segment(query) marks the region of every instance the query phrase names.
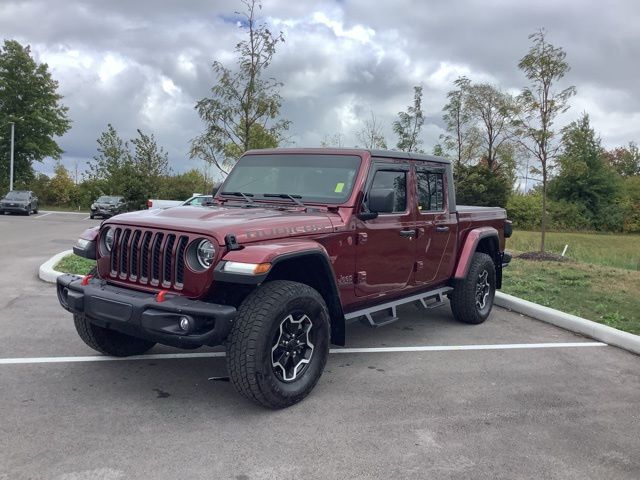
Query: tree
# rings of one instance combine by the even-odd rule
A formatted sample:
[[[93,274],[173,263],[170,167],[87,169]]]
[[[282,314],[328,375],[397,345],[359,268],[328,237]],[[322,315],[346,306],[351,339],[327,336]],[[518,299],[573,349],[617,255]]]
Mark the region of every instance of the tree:
[[[54,169],[54,176],[49,183],[50,194],[50,199],[54,205],[68,205],[77,198],[76,186],[69,173],[62,163],[58,162],[57,163]]]
[[[165,177],[163,181],[163,187],[159,198],[166,198],[184,200],[190,197],[195,193],[207,194],[211,194],[214,185],[210,179],[206,179],[202,173],[196,169],[192,169],[184,173]]]
[[[371,149],[387,149],[387,145],[381,125],[377,120],[372,110],[370,111],[370,120],[365,120],[363,128],[356,133],[357,140],[362,143],[364,148]]]
[[[511,95],[500,91],[497,87],[486,83],[480,84],[468,84],[464,88],[464,98],[466,115],[477,125],[477,138],[482,159],[490,170],[495,170],[498,166],[498,153],[503,145],[511,140],[513,120],[516,110],[515,101]]]
[[[329,135],[325,134],[319,145],[323,148],[329,148],[333,147],[338,148],[342,148],[344,145],[344,135],[341,133],[335,133],[337,134]]]
[[[559,174],[549,182],[549,195],[557,200],[563,200],[583,206],[589,218],[592,228],[601,229],[605,226],[610,224],[610,212],[615,203],[619,188],[615,173],[605,164],[603,152],[600,141],[590,123],[588,114],[584,113],[579,119],[571,123],[563,129],[562,144],[562,150],[556,161],[559,167]]]
[[[398,113],[398,119],[393,122],[393,130],[398,136],[397,148],[401,151],[412,152],[423,152],[420,148],[422,142],[419,138],[420,131],[424,123],[424,116],[422,108],[422,86],[414,86],[414,99],[413,104],[408,107],[406,112],[402,111]]]
[[[457,179],[457,173],[460,169],[462,165],[469,163],[470,160],[475,157],[478,144],[479,133],[472,120],[467,103],[467,92],[471,83],[469,79],[463,76],[455,80],[454,84],[457,88],[448,92],[447,96],[448,102],[443,108],[443,119],[445,123],[447,133],[439,136],[442,142],[438,150],[434,150],[434,154],[438,154],[451,153],[455,160],[454,167],[454,175]]]
[[[620,176],[627,177],[640,175],[640,150],[635,142],[629,142],[628,147],[620,147],[613,150],[604,152],[605,160]]]
[[[14,162],[15,180],[28,181],[33,178],[33,161],[41,161],[47,157],[60,158],[62,150],[53,138],[62,135],[70,128],[70,121],[67,117],[67,107],[61,104],[62,96],[57,93],[58,83],[51,76],[47,63],[38,64],[32,57],[29,45],[25,47],[14,40],[6,40],[0,51],[0,159],[0,185],[9,184],[10,130],[9,122],[15,122]]]
[[[261,9],[261,4],[254,0],[241,0],[246,8],[244,12],[235,12],[243,18],[239,23],[242,29],[246,30],[247,38],[236,45],[235,50],[237,56],[237,70],[233,71],[216,60],[212,66],[218,80],[211,90],[211,96],[198,101],[195,108],[205,124],[205,131],[191,142],[190,158],[202,158],[226,174],[241,155],[249,149],[273,147],[278,146],[283,139],[284,132],[289,128],[290,122],[279,118],[282,99],[278,90],[283,84],[272,78],[265,78],[264,74],[272,60],[278,44],[284,41],[282,33],[274,34],[262,23],[257,20],[257,9]]]
[[[168,156],[162,147],[158,147],[154,134],[148,135],[138,129],[137,137],[127,142],[122,139],[113,126],[109,124],[106,131],[101,134],[97,141],[98,145],[98,153],[89,164],[90,168],[88,178],[96,182],[104,194],[125,196],[132,207],[141,208],[145,205],[147,199],[157,197],[161,190],[164,177],[170,174]]]
[[[102,132],[100,136],[97,140],[98,148],[98,155],[93,157],[93,162],[88,162],[89,170],[88,177],[100,181],[109,186],[105,193],[111,194],[115,194],[116,192],[111,191],[111,180],[119,177],[119,174],[126,164],[131,162],[131,156],[128,145],[119,135],[114,127],[108,123],[106,131]]]
[[[159,193],[161,186],[162,178],[170,174],[168,154],[163,148],[158,146],[154,134],[148,135],[137,129],[138,136],[130,141],[134,149],[132,160],[134,168],[139,176],[143,179],[142,183],[145,191],[144,198],[149,198],[156,197]]]
[[[575,87],[571,86],[559,91],[551,90],[555,83],[563,78],[570,68],[566,60],[566,54],[562,48],[554,46],[547,41],[545,31],[542,29],[528,37],[534,42],[529,51],[520,61],[518,65],[531,84],[524,88],[518,98],[519,105],[521,109],[517,124],[522,146],[539,162],[542,176],[542,207],[540,251],[545,252],[545,236],[547,225],[547,217],[546,206],[549,175],[560,146],[557,142],[553,124],[557,115],[566,111],[569,107],[568,101],[575,93]]]
[[[511,181],[509,177],[505,175],[500,171],[496,171],[490,170],[485,164],[478,164],[476,165],[462,165],[458,173],[458,179],[455,184],[456,192],[456,200],[458,204],[463,205],[492,206],[506,207],[511,190]]]

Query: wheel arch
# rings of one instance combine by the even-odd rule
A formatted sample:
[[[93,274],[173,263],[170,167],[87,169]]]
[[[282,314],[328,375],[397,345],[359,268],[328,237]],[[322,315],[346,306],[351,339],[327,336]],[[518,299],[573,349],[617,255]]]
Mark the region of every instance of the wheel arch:
[[[500,289],[502,278],[502,264],[500,252],[498,231],[492,227],[482,227],[471,230],[466,237],[465,242],[460,252],[458,263],[453,277],[457,280],[466,278],[472,258],[474,253],[479,252],[484,253],[490,256],[494,262],[496,274],[496,287]]]
[[[277,257],[272,263],[273,265],[264,282],[276,280],[289,280],[305,284],[318,291],[325,301],[329,311],[331,332],[331,343],[341,346],[345,344],[345,320],[334,273],[327,255],[317,251],[298,252]]]
[[[234,290],[233,285],[242,286],[241,298],[245,296],[254,288],[263,283],[276,280],[289,280],[305,284],[318,291],[325,301],[330,314],[331,343],[341,346],[345,344],[345,319],[334,273],[326,250],[316,242],[299,242],[281,242],[277,248],[272,245],[263,245],[247,246],[243,249],[230,252],[224,257],[214,272],[214,280],[226,290]],[[262,275],[245,275],[228,273],[223,271],[223,261],[235,261],[253,263],[271,262],[271,267],[267,273]]]

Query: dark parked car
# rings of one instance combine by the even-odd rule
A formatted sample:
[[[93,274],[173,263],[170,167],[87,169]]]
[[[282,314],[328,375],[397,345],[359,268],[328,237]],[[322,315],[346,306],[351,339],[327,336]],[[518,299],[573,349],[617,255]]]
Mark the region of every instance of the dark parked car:
[[[118,214],[123,213],[128,211],[127,201],[121,196],[101,196],[91,205],[90,212],[90,218],[92,219],[97,216],[104,218],[108,218]]]
[[[38,213],[38,197],[31,191],[12,190],[0,201],[0,214],[4,215],[5,212],[12,213],[21,213],[29,216],[32,212],[36,214]]]

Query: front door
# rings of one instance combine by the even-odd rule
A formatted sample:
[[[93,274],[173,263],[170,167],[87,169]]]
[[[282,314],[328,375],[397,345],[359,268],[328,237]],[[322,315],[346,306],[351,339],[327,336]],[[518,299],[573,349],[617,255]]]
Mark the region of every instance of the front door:
[[[366,212],[369,193],[373,190],[388,192],[393,198],[392,211],[378,214],[377,218],[358,222],[356,274],[356,295],[361,297],[381,294],[402,289],[413,282],[413,274],[415,247],[415,210],[412,204],[410,171],[407,165],[388,163],[373,165],[367,184],[367,192],[364,198],[363,207]]]
[[[446,280],[449,276],[449,266],[454,261],[457,233],[457,221],[455,213],[451,214],[448,207],[447,180],[443,167],[433,166],[423,166],[419,164],[416,167],[416,182],[418,209],[416,224],[418,231],[418,237],[416,243],[416,267],[415,284],[420,285],[436,284]]]

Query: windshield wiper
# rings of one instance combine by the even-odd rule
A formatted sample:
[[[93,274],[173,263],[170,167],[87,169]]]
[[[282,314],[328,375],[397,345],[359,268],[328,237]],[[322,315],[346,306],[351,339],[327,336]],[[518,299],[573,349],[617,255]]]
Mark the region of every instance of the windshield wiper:
[[[224,191],[226,192],[221,192],[221,195],[237,196],[242,197],[246,202],[250,203],[254,203],[254,201],[249,197],[253,197],[254,195],[250,193],[245,193],[237,191],[233,192],[228,192]]]
[[[303,196],[299,195],[294,195],[283,193],[266,193],[262,196],[267,197],[288,198],[297,204],[301,206],[305,206],[304,203],[299,200]]]

